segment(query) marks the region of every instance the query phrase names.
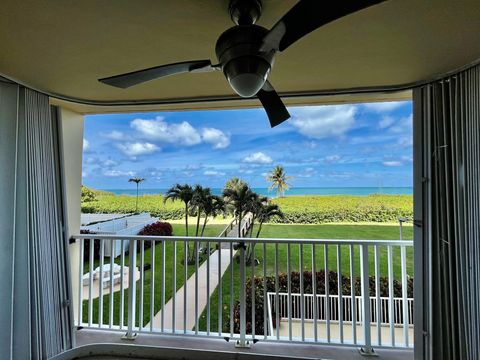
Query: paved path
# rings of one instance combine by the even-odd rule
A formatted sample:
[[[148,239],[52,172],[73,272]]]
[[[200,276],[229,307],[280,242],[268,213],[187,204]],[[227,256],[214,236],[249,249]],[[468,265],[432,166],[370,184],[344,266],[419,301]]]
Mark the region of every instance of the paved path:
[[[187,315],[187,329],[192,330],[195,326],[195,274],[193,274],[187,281],[186,287],[184,286],[177,291],[175,297],[175,330],[184,330],[184,316]],[[210,270],[209,274],[210,280],[210,290],[207,294],[207,260],[198,268],[198,277],[199,281],[198,288],[198,316],[200,316],[207,304],[207,297],[210,297],[218,284],[219,263],[218,260],[218,250],[210,254]],[[173,301],[172,298],[165,306],[165,316],[164,327],[167,329],[172,329]],[[221,249],[221,263],[220,270],[222,276],[230,264],[230,249]],[[162,311],[160,311],[154,316],[153,327],[160,329],[161,327]],[[187,298],[186,311],[184,314],[184,295],[185,287],[187,290]],[[148,328],[150,323],[144,327]]]
[[[209,271],[210,285],[209,292],[207,292],[207,275],[208,277],[207,260],[198,269],[198,315],[200,317],[207,304],[207,300],[214,292],[218,284],[218,275],[220,270],[221,278],[230,264],[230,248],[229,243],[225,242],[221,244],[221,249],[214,252],[210,255],[210,273]],[[188,330],[192,330],[195,326],[195,274],[191,274],[193,275],[187,280],[187,284],[178,290],[175,295],[175,330],[184,330],[184,316],[186,316],[186,326]],[[173,303],[173,298],[165,304],[164,315],[164,329],[172,329]],[[251,220],[251,214],[247,214],[242,222],[242,233],[246,234],[250,226]],[[162,311],[160,311],[154,316],[153,323],[153,328],[161,329],[162,315]],[[238,224],[228,233],[227,237],[238,237]],[[186,311],[184,314],[184,292],[186,288],[187,294],[187,303],[185,307]],[[219,267],[218,251],[221,251],[221,263]],[[235,256],[236,250],[234,250],[232,258]],[[150,322],[145,327],[150,327]]]

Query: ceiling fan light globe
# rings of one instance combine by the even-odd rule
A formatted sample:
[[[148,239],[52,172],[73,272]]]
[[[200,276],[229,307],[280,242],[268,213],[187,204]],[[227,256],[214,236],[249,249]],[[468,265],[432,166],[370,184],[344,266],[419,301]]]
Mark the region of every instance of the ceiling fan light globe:
[[[266,81],[271,68],[271,64],[262,58],[255,56],[244,56],[231,60],[224,68],[224,72],[233,90],[241,97],[248,98],[256,95],[261,88],[262,88]]]
[[[265,82],[265,79],[261,77],[256,74],[246,73],[248,74],[240,74],[234,77],[229,80],[231,86],[236,93],[240,96],[246,98],[254,97],[263,86]]]

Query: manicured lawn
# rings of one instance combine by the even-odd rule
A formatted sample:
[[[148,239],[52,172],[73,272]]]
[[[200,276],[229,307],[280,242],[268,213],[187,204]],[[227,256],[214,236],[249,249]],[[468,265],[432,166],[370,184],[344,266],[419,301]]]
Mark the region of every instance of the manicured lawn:
[[[155,256],[153,261],[155,266],[154,287],[154,309],[153,313],[156,314],[161,308],[161,294],[162,282],[161,271],[165,265],[165,303],[171,298],[173,291],[173,267],[174,243],[169,241],[165,246],[165,264],[163,263],[162,254],[162,246],[159,242],[155,247]],[[152,295],[151,293],[152,271],[146,269],[144,281],[143,324],[147,324],[150,320],[150,307]],[[176,241],[176,256],[177,272],[175,290],[183,286],[184,270],[184,241]],[[120,325],[121,303],[121,296],[120,291],[114,293],[113,300],[114,305],[113,316],[113,325]],[[109,307],[110,295],[108,294],[103,296],[103,324],[109,324]],[[223,229],[225,225],[207,225],[204,236],[217,236]],[[184,225],[178,224],[172,224],[173,228],[173,234],[177,236],[181,236],[185,235],[185,229]],[[98,324],[99,302],[99,298],[93,300],[93,322]],[[149,249],[144,251],[144,264],[152,264],[152,251]],[[83,314],[82,318],[84,322],[88,322],[88,300],[83,300]],[[127,288],[124,291],[124,323],[127,324],[127,305],[128,301],[127,292]],[[139,319],[139,310],[138,306],[140,297],[140,281],[138,281],[136,290],[137,298],[137,326]],[[192,275],[195,269],[195,265],[188,265],[188,276]],[[195,233],[195,225],[190,225],[189,230],[190,235]],[[140,268],[140,254],[137,254],[136,265]],[[125,258],[125,265],[129,266],[129,259],[127,255]],[[86,262],[84,268],[88,273],[88,262]],[[120,257],[115,259],[115,263],[120,264]],[[205,257],[202,257],[199,262],[202,263]],[[106,257],[105,262],[110,261]],[[98,259],[95,266],[98,266]]]
[[[382,225],[265,225],[260,237],[285,238],[312,238],[335,239],[384,240],[399,240],[399,227]],[[290,251],[290,266],[291,271],[300,271],[300,251],[303,247],[303,270],[312,271],[312,245],[290,245],[289,251],[287,245],[278,245],[278,264],[279,272],[287,272],[287,252]],[[223,326],[223,331],[229,332],[228,322],[230,309],[230,298],[231,284],[233,283],[234,302],[238,301],[240,286],[244,285],[239,283],[239,266],[234,260],[233,267],[233,282],[231,282],[229,267],[222,278],[222,306],[223,312],[221,322]],[[218,300],[219,296],[217,287],[211,298],[211,331],[218,331]],[[266,276],[275,275],[275,255],[276,249],[275,245],[267,245],[266,258]],[[341,270],[343,275],[349,276],[350,260],[350,247],[341,245],[338,250],[341,257]],[[263,252],[263,245],[257,245],[255,249],[255,257],[260,260],[260,264],[256,266],[254,270],[255,276],[263,276],[264,257]],[[328,246],[328,268],[337,272],[337,246]],[[317,271],[325,268],[324,257],[324,245],[316,245],[316,263]],[[393,254],[394,266],[394,277],[399,279],[401,275],[400,252],[399,248],[394,248]],[[381,276],[387,276],[387,250],[384,246],[380,251],[380,261],[379,266]],[[407,251],[407,273],[413,277],[413,248],[409,247]],[[354,272],[357,277],[360,271],[359,248],[354,246]],[[369,266],[370,274],[374,276],[374,249],[369,247]],[[207,330],[206,309],[201,316],[198,328],[203,331]],[[413,230],[412,226],[404,226],[404,239],[412,239]],[[251,278],[252,272],[252,267],[248,265],[246,276]]]

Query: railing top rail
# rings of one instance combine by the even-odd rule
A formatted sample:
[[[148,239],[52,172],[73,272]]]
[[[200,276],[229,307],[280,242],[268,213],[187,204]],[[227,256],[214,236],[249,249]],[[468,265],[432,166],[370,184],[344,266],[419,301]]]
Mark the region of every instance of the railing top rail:
[[[232,226],[232,225],[236,220],[235,216],[224,228],[218,236],[218,237],[222,237],[227,233],[229,232]]]
[[[402,246],[413,246],[413,240],[368,240],[346,239],[316,239],[294,238],[257,238],[221,237],[168,236],[151,236],[99,234],[77,234],[70,237],[73,239],[82,239],[125,240],[161,241],[182,241],[186,240],[194,242],[202,242],[206,241],[217,242],[230,242],[261,243],[284,244],[293,243],[300,244],[353,245],[366,245],[370,246],[379,245]]]

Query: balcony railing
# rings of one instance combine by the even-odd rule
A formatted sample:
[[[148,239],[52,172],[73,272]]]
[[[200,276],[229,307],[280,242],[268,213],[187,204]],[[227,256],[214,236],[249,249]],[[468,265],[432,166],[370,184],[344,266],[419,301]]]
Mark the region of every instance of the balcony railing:
[[[77,326],[125,331],[125,337],[131,339],[142,332],[223,338],[236,341],[236,346],[247,346],[258,341],[305,342],[323,344],[329,343],[361,347],[365,353],[372,353],[372,345],[388,347],[413,347],[413,300],[409,294],[409,274],[413,276],[413,245],[412,241],[392,240],[280,239],[272,238],[192,237],[127,236],[87,234],[74,236],[80,243],[79,296],[76,316]],[[117,259],[105,257],[106,249],[115,247],[120,242],[122,251]]]

